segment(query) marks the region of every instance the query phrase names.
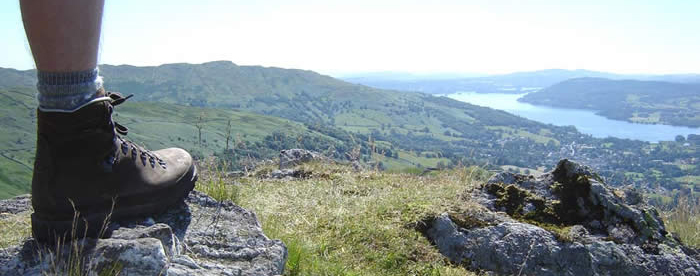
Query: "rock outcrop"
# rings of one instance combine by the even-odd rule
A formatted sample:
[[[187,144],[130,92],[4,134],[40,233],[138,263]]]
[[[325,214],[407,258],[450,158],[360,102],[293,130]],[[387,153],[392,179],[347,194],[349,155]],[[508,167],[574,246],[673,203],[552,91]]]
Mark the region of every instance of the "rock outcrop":
[[[15,214],[29,210],[31,206],[31,195],[21,195],[13,198],[9,200],[0,200],[0,218],[4,214]]]
[[[156,216],[128,221],[111,223],[107,231],[109,238],[97,239],[82,239],[73,244],[64,245],[59,251],[52,248],[45,249],[30,238],[21,245],[0,251],[0,275],[40,275],[44,273],[56,273],[55,269],[66,270],[77,262],[70,257],[80,250],[79,267],[90,275],[96,275],[106,271],[120,271],[122,275],[279,275],[283,273],[287,255],[286,247],[281,241],[268,239],[263,233],[255,214],[230,202],[219,202],[201,192],[193,191],[184,202],[164,213]],[[11,198],[0,205],[15,206]],[[27,197],[21,197],[16,200],[23,200]]]
[[[312,151],[301,149],[289,149],[280,151],[279,160],[280,158],[279,166],[279,170],[288,169],[300,164],[312,161],[317,161],[328,160],[318,153]]]
[[[537,177],[514,174],[505,172],[494,176],[483,186],[473,190],[467,197],[479,204],[465,211],[446,213],[428,220],[421,230],[452,263],[463,265],[474,270],[482,270],[511,275],[700,275],[700,262],[696,251],[686,247],[668,233],[657,211],[652,207],[644,205],[640,194],[633,190],[614,190],[606,185],[601,178],[588,167],[563,159],[553,171]]]
[[[301,178],[302,179],[310,177],[312,173],[299,169],[284,169],[280,170],[274,170],[268,175],[272,178],[279,179],[297,179]]]

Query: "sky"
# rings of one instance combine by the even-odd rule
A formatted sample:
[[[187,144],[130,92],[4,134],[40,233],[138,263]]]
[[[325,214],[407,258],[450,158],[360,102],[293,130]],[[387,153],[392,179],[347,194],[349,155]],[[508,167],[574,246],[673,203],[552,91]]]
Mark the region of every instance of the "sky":
[[[217,60],[229,60],[240,65],[257,65],[304,69],[335,75],[361,72],[478,73],[494,74],[555,68],[568,69],[583,69],[632,74],[700,73],[700,1],[688,0],[599,0],[577,1],[546,0],[518,1],[492,0],[440,0],[428,1],[398,0],[355,0],[351,1],[275,0],[107,0],[103,22],[99,62],[105,64],[158,65],[168,63],[199,63]],[[25,37],[17,0],[0,0],[0,68],[30,69],[34,67],[28,44]]]

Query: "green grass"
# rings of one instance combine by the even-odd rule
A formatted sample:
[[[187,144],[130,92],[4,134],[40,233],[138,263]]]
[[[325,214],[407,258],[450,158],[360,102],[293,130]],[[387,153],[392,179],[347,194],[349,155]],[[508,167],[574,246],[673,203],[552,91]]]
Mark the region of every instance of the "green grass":
[[[35,100],[33,90],[28,88],[12,88],[8,89],[0,89],[0,126],[2,126],[2,131],[0,131],[0,199],[7,198],[28,192],[32,173],[35,142]]]
[[[13,246],[19,245],[24,240],[31,235],[31,224],[29,212],[23,212],[18,214],[0,214],[0,250]]]
[[[537,133],[533,133],[526,131],[505,126],[489,126],[488,129],[493,130],[499,130],[504,131],[502,134],[502,138],[517,137],[522,137],[527,138],[537,143],[546,144],[551,141],[556,145],[560,145],[559,141],[553,138],[549,137],[553,134],[550,130],[546,129],[542,129]],[[513,132],[515,133],[508,133]]]
[[[479,168],[462,168],[424,176],[402,173],[390,173],[373,170],[355,173],[348,166],[318,163],[310,163],[298,168],[312,172],[311,178],[300,180],[277,180],[248,177],[237,179],[242,185],[236,187],[238,195],[238,204],[255,212],[261,220],[264,231],[271,238],[280,239],[288,246],[289,254],[285,275],[472,275],[463,268],[451,265],[413,226],[422,219],[469,204],[459,196],[467,189],[485,179],[487,173]],[[229,189],[234,186],[220,186],[216,189]],[[206,182],[201,185],[217,185],[216,182]],[[226,196],[230,192],[215,192]],[[264,167],[259,170],[269,170],[272,168]]]
[[[37,244],[37,249],[33,257],[43,264],[40,268],[41,275],[59,275],[80,276],[95,275],[94,272],[101,276],[120,275],[123,266],[118,262],[104,268],[99,271],[91,271],[95,269],[90,267],[91,259],[97,257],[92,255],[88,255],[84,244],[75,239],[77,237],[83,237],[78,233],[71,233],[73,240],[61,240],[52,245],[44,244]],[[14,214],[0,214],[0,250],[15,246],[21,246],[25,240],[31,236],[31,219],[30,215],[32,211],[30,210]]]
[[[700,185],[700,176],[690,175],[688,176],[678,177],[674,179],[682,183],[685,183],[693,185],[698,186]]]
[[[209,195],[219,200],[228,200],[237,203],[240,199],[240,188],[232,179],[226,176],[226,169],[215,166],[213,159],[208,159],[203,162],[199,162],[198,166],[202,172],[199,174],[199,178],[196,184],[196,189]]]
[[[381,154],[372,154],[372,160],[376,162],[381,162],[387,170],[394,172],[412,168],[417,168],[417,166],[424,167],[437,167],[439,162],[443,162],[445,164],[449,164],[450,160],[446,158],[435,158],[425,157],[424,153],[431,153],[433,152],[415,153],[415,152],[399,150],[398,158],[387,157]],[[419,167],[418,169],[422,171]]]
[[[683,196],[674,210],[664,213],[664,219],[668,230],[677,235],[686,245],[700,249],[700,199],[696,198],[693,200]]]

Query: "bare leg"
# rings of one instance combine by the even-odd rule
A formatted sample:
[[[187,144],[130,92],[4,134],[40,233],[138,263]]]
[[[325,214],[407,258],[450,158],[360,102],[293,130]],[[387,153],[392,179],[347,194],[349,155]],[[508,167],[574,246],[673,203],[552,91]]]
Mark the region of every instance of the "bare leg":
[[[73,112],[95,100],[100,100],[104,93],[102,87],[102,79],[98,76],[97,59],[104,0],[20,0],[20,4],[24,26],[37,69],[38,84],[37,82],[39,108],[44,111],[65,112]]]
[[[113,107],[127,99],[116,93],[105,94],[97,67],[97,57],[104,0],[19,0],[26,32],[37,68],[37,86],[39,107],[37,113],[37,144],[32,185],[32,233],[39,242],[54,242],[58,239],[71,238],[74,233],[94,238],[103,234],[100,230],[107,219],[119,220],[159,213],[176,204],[194,188],[197,177],[195,165],[189,153],[181,149],[173,148],[151,152],[123,138],[125,128],[118,126],[112,119]]]
[[[70,0],[66,1],[48,0],[21,0],[20,5],[25,29],[35,62],[38,70],[50,72],[69,72],[90,70],[96,67],[104,0]]]

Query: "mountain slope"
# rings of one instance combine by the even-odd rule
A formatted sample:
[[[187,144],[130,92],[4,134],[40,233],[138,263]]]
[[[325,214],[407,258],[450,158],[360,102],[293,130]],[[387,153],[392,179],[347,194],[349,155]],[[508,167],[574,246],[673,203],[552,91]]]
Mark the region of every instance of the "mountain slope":
[[[275,150],[298,147],[321,151],[338,159],[357,154],[364,162],[375,161],[376,167],[440,166],[477,164],[493,170],[508,165],[541,171],[562,158],[572,158],[590,165],[620,183],[632,177],[635,183],[657,183],[675,189],[692,183],[679,183],[700,174],[694,160],[696,148],[673,142],[657,145],[644,142],[611,138],[597,139],[579,132],[573,127],[559,127],[535,122],[500,111],[468,104],[447,98],[418,93],[384,90],[348,83],[309,71],[236,65],[230,62],[212,62],[203,64],[171,64],[153,67],[115,66],[103,65],[101,70],[109,90],[136,94],[134,98],[117,109],[120,113],[115,119],[135,130],[129,136],[151,148],[173,145],[181,146],[201,156],[216,154],[227,160],[236,162],[249,157],[266,158]],[[250,142],[241,150],[223,152],[228,118],[233,118],[234,132]],[[3,110],[4,120],[11,122],[13,116],[24,116],[30,120],[32,103],[26,102],[27,110]],[[205,119],[203,141],[199,144],[196,124],[200,115]],[[0,87],[22,86],[21,78],[12,78],[15,83],[0,78]],[[21,129],[33,140],[30,124],[7,126]],[[6,138],[10,147],[17,137]],[[32,95],[33,86],[23,88]],[[20,73],[31,76],[31,70]]]
[[[175,146],[184,148],[197,156],[204,156],[223,152],[226,147],[226,139],[229,119],[231,123],[231,139],[229,149],[236,149],[237,155],[252,155],[259,158],[269,158],[275,156],[278,149],[266,144],[265,140],[275,136],[279,141],[272,142],[283,143],[282,138],[287,137],[293,140],[299,137],[312,140],[321,145],[338,143],[342,145],[342,141],[310,129],[302,124],[284,119],[240,111],[203,108],[153,102],[127,102],[116,109],[115,120],[129,128],[128,139],[143,145],[150,149],[157,149]],[[0,89],[0,126],[3,130],[0,134],[0,199],[29,192],[36,139],[36,111],[35,90],[31,88],[21,87],[17,88]],[[200,145],[197,127],[200,115],[204,115],[201,123],[203,140]]]
[[[345,82],[310,71],[249,66],[238,66],[230,62],[220,61],[197,65],[185,64],[172,64],[153,67],[111,66],[105,65],[101,67],[109,89],[136,94],[135,100],[156,101],[189,105],[240,109],[289,119],[304,123],[333,126],[355,133],[370,135],[374,140],[388,142],[379,145],[385,150],[399,147],[403,150],[417,152],[432,152],[448,158],[457,155],[465,156],[479,152],[495,161],[505,155],[515,163],[524,165],[531,161],[529,156],[518,156],[513,148],[504,153],[490,145],[501,139],[514,139],[520,137],[529,137],[543,144],[551,141],[555,144],[570,141],[581,134],[568,128],[550,126],[528,120],[500,111],[472,105],[443,97],[436,97],[420,93],[410,93],[377,89]]]
[[[338,144],[301,141],[296,144],[333,146],[332,155],[343,157],[356,144],[369,144],[370,150],[362,148],[363,159],[369,158],[393,166],[437,165],[438,161],[445,163],[477,160],[484,163],[518,165],[524,167],[541,162],[546,152],[537,149],[538,154],[524,155],[519,153],[534,147],[542,148],[548,143],[555,145],[576,139],[581,135],[571,128],[549,126],[517,117],[504,112],[472,105],[441,97],[376,89],[341,81],[309,71],[236,65],[230,62],[212,62],[199,65],[173,64],[153,67],[116,66],[102,65],[101,70],[107,84],[107,89],[136,94],[129,103],[117,108],[120,114],[114,118],[132,128],[130,137],[154,149],[169,145],[177,145],[203,155],[222,152],[225,142],[226,117],[237,117],[233,121],[234,133],[245,135],[252,141],[270,138],[264,148],[274,148],[273,141],[287,139],[295,135],[277,136],[252,135],[261,128],[268,135],[274,132],[303,133],[312,132],[343,142]],[[2,69],[17,77],[0,79],[0,87],[22,87],[23,99],[5,97],[4,105],[20,101],[22,110],[3,108],[3,120],[10,122],[17,116],[27,121],[6,127],[21,130],[21,134],[6,137],[3,149],[14,150],[13,143],[20,138],[26,146],[22,158],[25,169],[30,168],[34,141],[34,90],[31,79],[33,72]],[[213,125],[204,129],[205,143],[200,147],[196,135],[197,118],[201,114]],[[284,118],[263,117],[237,109]],[[12,183],[27,183],[27,176],[21,181],[6,181]],[[537,141],[533,146],[525,141]],[[159,139],[159,134],[168,138]]]
[[[696,127],[700,127],[700,84],[688,84],[653,81],[619,80],[614,80],[599,78],[579,78],[562,82],[537,92],[528,94],[519,100],[530,103],[557,107],[599,110],[599,114],[612,119],[643,123],[656,123]]]
[[[33,169],[33,157],[36,140],[35,131],[36,119],[34,97],[34,91],[30,88],[20,88],[4,89],[0,88],[0,125],[2,129],[0,133],[0,199],[28,192],[30,186],[31,176]]]

